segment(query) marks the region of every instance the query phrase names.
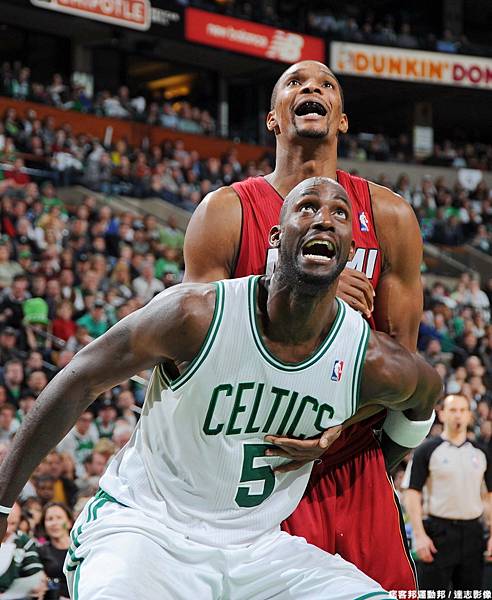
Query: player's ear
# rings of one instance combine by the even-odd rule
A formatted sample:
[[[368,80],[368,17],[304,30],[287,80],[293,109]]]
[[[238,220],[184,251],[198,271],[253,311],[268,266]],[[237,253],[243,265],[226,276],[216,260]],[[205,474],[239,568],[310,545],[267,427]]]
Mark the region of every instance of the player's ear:
[[[280,133],[280,129],[276,118],[275,112],[276,111],[272,110],[267,114],[266,121],[266,125],[268,130],[274,132],[276,135]]]
[[[346,114],[345,113],[341,113],[340,122],[339,121],[338,132],[341,133],[347,133],[349,125],[348,124],[348,118]]]
[[[352,260],[355,254],[356,249],[356,245],[355,240],[351,240],[351,245],[348,257],[348,262]]]
[[[270,247],[277,248],[280,246],[281,233],[280,226],[278,225],[274,225],[270,231],[269,238]]]

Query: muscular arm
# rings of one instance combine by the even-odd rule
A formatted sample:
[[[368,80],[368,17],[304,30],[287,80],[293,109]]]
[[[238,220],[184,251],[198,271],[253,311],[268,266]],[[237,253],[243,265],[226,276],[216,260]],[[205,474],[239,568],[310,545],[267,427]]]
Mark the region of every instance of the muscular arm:
[[[200,348],[211,321],[215,296],[214,287],[206,285],[181,285],[162,293],[143,308],[131,314],[118,323],[105,334],[81,350],[67,366],[52,380],[39,397],[33,410],[29,413],[15,437],[10,451],[0,469],[0,505],[11,506],[34,469],[42,459],[67,433],[81,413],[102,393],[140,371],[169,359],[181,366],[192,360]]]
[[[411,353],[386,334],[379,332],[371,332],[361,379],[361,386],[359,404],[361,408],[368,406],[377,405],[394,410],[405,411],[412,409],[421,411],[430,415],[442,389],[442,383],[437,371],[416,353]]]
[[[414,489],[407,489],[404,494],[403,502],[412,527],[415,545],[415,550],[420,560],[428,563],[434,560],[433,555],[437,552],[433,542],[424,529],[422,514],[422,492]]]
[[[241,231],[242,213],[239,199],[232,187],[224,187],[207,195],[193,214],[187,229],[184,246],[185,273],[184,282],[209,282],[232,277],[239,249]]]
[[[412,529],[415,535],[421,535],[425,534],[422,517],[422,492],[414,489],[407,489],[404,493],[404,505],[412,526]]]
[[[377,330],[387,333],[410,351],[415,353],[419,326],[423,307],[423,293],[420,272],[422,260],[422,240],[417,220],[412,209],[404,199],[382,186],[371,184],[370,188],[373,201],[373,209],[377,232],[383,255],[383,272],[377,286],[374,304],[374,317]]]
[[[387,188],[371,183],[370,188],[373,204],[373,209],[377,232],[383,254],[383,272],[377,287],[373,313],[377,330],[387,333],[410,351],[415,352],[419,325],[423,307],[423,295],[420,272],[420,267],[422,260],[422,240],[417,220],[411,208],[405,200]],[[389,469],[395,468],[410,450],[392,441],[383,431],[381,445]],[[424,420],[429,419],[432,409],[418,403],[414,408],[406,411],[405,415],[411,420]]]

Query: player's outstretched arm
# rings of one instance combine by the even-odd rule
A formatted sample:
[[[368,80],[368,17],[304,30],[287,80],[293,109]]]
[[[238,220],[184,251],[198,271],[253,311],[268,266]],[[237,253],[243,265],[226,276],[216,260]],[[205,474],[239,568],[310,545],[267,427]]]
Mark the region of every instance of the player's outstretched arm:
[[[191,219],[186,232],[184,248],[185,273],[184,282],[210,282],[232,277],[239,249],[241,234],[242,212],[239,198],[232,187],[223,187],[207,195],[195,211]]]
[[[382,331],[390,335],[411,352],[415,352],[419,325],[422,316],[423,294],[420,269],[423,252],[422,240],[419,226],[413,210],[405,200],[387,188],[371,183],[370,185],[375,219],[378,226],[378,236],[384,256],[384,270],[378,284],[374,310],[374,317],[377,331]],[[421,422],[427,418],[418,404],[414,409],[405,410],[406,422],[400,414],[396,415],[389,410],[384,427],[390,427],[397,417],[401,422],[399,428],[402,436],[395,436],[399,439],[405,438],[405,429],[409,432],[415,428],[414,422]],[[408,452],[409,448],[402,446],[389,437],[383,430],[381,446],[389,470],[397,466]]]
[[[372,332],[368,347],[362,378],[359,408],[363,410],[379,405],[390,410],[383,426],[383,438],[391,442],[396,464],[413,448],[419,445],[428,434],[434,421],[434,407],[442,392],[442,382],[437,372],[417,354],[411,353],[384,333]],[[410,411],[419,416],[418,420],[409,420],[406,415]],[[385,455],[389,470],[393,466]]]
[[[67,366],[52,380],[39,397],[34,408],[28,415],[14,438],[11,449],[0,469],[0,505],[8,507],[12,506],[32,472],[43,458],[67,433],[75,423],[78,417],[100,394],[127,379],[136,373],[166,360],[171,360],[181,364],[191,361],[198,352],[205,337],[213,315],[215,296],[215,287],[211,285],[181,285],[162,293],[141,309],[129,315],[79,352]],[[0,541],[3,536],[6,519],[2,518],[0,522]]]
[[[359,408],[368,406],[377,405],[397,411],[404,411],[418,408],[424,418],[429,418],[442,391],[442,382],[436,370],[417,354],[410,352],[388,335],[380,332],[371,332],[361,379],[361,388],[359,402]]]

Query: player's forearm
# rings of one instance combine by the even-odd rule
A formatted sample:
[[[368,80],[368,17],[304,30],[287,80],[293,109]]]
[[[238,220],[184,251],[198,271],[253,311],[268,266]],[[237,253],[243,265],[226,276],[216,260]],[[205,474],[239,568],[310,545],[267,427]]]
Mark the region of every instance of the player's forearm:
[[[487,520],[487,525],[489,529],[490,535],[491,537],[492,535],[492,492],[488,492],[487,496],[487,500],[485,502],[485,509]]]
[[[422,493],[413,489],[406,489],[403,500],[404,506],[409,518],[414,534],[417,535],[424,534],[425,532],[422,519]]]
[[[442,392],[442,382],[437,372],[432,366],[427,363],[418,354],[413,354],[412,357],[416,378],[416,384],[411,394],[405,400],[386,405],[388,409],[403,411],[406,417],[412,421],[424,421],[429,419]],[[412,368],[410,364],[407,368]]]
[[[385,460],[387,468],[390,473],[403,461],[405,457],[412,449],[400,445],[394,442],[383,430],[381,440],[381,447]]]
[[[0,468],[0,505],[11,506],[17,498],[32,472],[51,449],[66,435],[82,412],[95,398],[96,394],[92,391],[87,379],[80,374],[71,364],[58,374],[37,399],[35,406],[28,414],[16,434],[9,452]]]

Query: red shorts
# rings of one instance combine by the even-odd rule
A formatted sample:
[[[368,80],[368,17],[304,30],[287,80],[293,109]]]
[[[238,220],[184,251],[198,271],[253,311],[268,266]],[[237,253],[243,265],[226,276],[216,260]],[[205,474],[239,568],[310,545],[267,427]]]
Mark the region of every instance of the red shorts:
[[[376,581],[386,590],[417,590],[415,568],[408,549],[400,506],[387,472],[382,451],[372,432],[372,426],[363,422],[348,428],[324,456],[322,463],[315,465],[304,496],[293,514],[282,524],[282,528],[290,534],[303,537],[310,543],[332,554],[337,553]]]

